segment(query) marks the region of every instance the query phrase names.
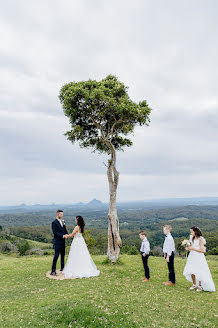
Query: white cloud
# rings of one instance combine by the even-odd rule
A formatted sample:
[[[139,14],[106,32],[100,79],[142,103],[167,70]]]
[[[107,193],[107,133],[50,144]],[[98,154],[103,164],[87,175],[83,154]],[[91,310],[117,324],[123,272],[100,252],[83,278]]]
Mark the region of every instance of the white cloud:
[[[137,101],[145,98],[153,109],[150,128],[136,128],[133,147],[118,155],[118,167],[121,173],[119,193],[119,200],[167,197],[207,196],[216,194],[216,184],[218,156],[216,150],[218,132],[218,98],[216,89],[218,82],[218,69],[216,64],[218,55],[217,36],[218,25],[215,13],[218,6],[216,1],[207,2],[200,0],[177,2],[170,0],[164,2],[160,0],[150,1],[139,0],[135,3],[128,1],[99,1],[91,2],[87,0],[73,1],[31,2],[19,1],[6,1],[2,6],[0,25],[0,75],[0,147],[1,197],[0,204],[26,202],[47,202],[87,200],[95,196],[103,200],[108,200],[107,182],[103,162],[106,158],[71,145],[62,134],[68,129],[68,121],[64,116],[58,98],[59,90],[64,83],[74,80],[100,79],[111,73],[116,75],[130,87],[129,92],[131,97]],[[62,192],[61,196],[54,186],[60,184]]]

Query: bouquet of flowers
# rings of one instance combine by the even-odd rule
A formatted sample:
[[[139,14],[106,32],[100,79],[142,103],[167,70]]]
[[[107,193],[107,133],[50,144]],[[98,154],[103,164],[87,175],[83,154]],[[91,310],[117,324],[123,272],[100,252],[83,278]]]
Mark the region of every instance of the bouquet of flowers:
[[[190,241],[185,239],[186,240],[184,240],[181,242],[181,246],[185,247],[183,248],[190,246],[191,245]]]

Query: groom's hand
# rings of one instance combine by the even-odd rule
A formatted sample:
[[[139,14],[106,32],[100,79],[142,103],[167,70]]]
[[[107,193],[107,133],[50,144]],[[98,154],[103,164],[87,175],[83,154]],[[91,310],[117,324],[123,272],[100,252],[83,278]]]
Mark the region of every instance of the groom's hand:
[[[69,235],[66,234],[62,237],[66,239],[67,239]]]

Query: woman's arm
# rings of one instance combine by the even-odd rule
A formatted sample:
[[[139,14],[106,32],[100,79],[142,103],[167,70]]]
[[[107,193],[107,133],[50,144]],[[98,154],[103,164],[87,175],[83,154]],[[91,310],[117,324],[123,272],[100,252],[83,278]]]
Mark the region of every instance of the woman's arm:
[[[79,230],[79,228],[80,227],[76,226],[73,231],[69,236],[68,234],[68,238],[72,238]]]
[[[200,244],[200,249],[198,249],[194,247],[190,246],[185,249],[189,250],[193,250],[197,252],[204,253],[205,252],[204,247],[203,239],[202,241],[201,238],[199,242]]]

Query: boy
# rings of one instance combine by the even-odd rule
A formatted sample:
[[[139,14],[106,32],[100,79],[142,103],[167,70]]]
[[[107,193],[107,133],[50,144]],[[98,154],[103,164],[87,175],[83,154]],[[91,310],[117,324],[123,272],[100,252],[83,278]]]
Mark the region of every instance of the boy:
[[[164,257],[168,265],[169,275],[169,281],[163,283],[164,285],[171,286],[175,285],[175,278],[174,263],[175,245],[174,240],[171,234],[171,229],[172,229],[170,225],[166,225],[163,227],[163,231],[166,236],[165,239],[164,243],[163,248]]]
[[[150,278],[150,276],[148,264],[148,260],[150,249],[150,244],[146,237],[146,232],[144,231],[140,231],[139,236],[142,241],[141,247],[140,250],[143,264],[145,273],[145,277],[143,278],[142,279],[143,282],[148,282]]]

